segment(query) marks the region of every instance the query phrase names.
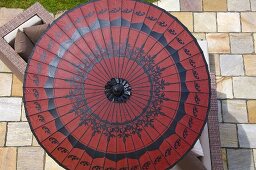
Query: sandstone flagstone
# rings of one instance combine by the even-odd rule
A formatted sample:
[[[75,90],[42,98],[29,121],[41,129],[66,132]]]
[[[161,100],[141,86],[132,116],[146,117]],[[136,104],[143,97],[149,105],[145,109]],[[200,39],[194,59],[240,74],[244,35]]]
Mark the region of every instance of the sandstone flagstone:
[[[232,78],[230,77],[216,77],[217,89],[217,96],[220,100],[221,99],[233,98],[233,93],[232,89],[233,91],[232,84]]]
[[[8,130],[7,137],[6,146],[31,146],[32,142],[32,133],[30,129],[29,124],[26,122],[16,122],[14,123],[8,123]]]
[[[253,39],[251,34],[247,33],[232,33],[234,34],[230,34],[231,53],[236,54],[243,54],[252,53],[254,51],[253,46]]]
[[[193,16],[192,12],[171,12],[171,14],[178,18],[189,30],[189,31],[193,31]]]
[[[56,163],[50,156],[49,157],[47,153],[46,155],[45,164],[45,170],[64,170],[64,168],[63,168]]]
[[[238,126],[238,135],[240,147],[245,148],[256,148],[256,134],[255,136],[256,128],[256,124],[240,124],[236,125]]]
[[[206,34],[204,33],[192,33],[195,38],[201,40],[205,40],[206,38]]]
[[[245,55],[244,57],[244,61],[245,71],[246,75],[251,76],[256,76],[256,55]]]
[[[223,100],[222,103],[223,120],[223,122],[240,123],[248,123],[247,113],[246,102],[245,100]]]
[[[243,12],[241,13],[241,17],[242,31],[245,32],[256,32],[256,12]]]
[[[230,52],[229,39],[229,35],[226,33],[208,33],[207,35],[206,33],[206,38],[208,43],[208,47],[209,53],[228,53]]]
[[[256,149],[253,149],[253,153],[254,161],[254,165],[256,168]]]
[[[6,73],[0,73],[0,96],[10,96],[11,94],[12,77],[12,74]]]
[[[22,103],[22,111],[21,115],[22,113],[21,120],[22,121],[27,121],[25,110],[24,103]]]
[[[249,100],[247,101],[247,105],[248,115],[249,123],[256,123],[256,100]]]
[[[250,0],[251,2],[251,9],[252,11],[256,11],[256,0]],[[256,166],[255,165],[255,167],[256,167]]]
[[[250,9],[250,0],[227,0],[228,8],[229,11],[249,11]]]
[[[234,96],[237,98],[252,99],[256,99],[256,89],[255,91],[256,83],[256,77],[234,77],[233,80]]]
[[[219,54],[209,54],[210,66],[210,71],[215,73],[215,75],[220,76],[220,58]]]
[[[224,170],[228,170],[227,163],[227,156],[226,149],[224,148],[220,149],[222,150],[222,154],[223,166]]]
[[[2,97],[0,100],[0,121],[18,121],[20,120],[21,112],[22,98],[18,98],[10,97],[11,98],[6,97]]]
[[[2,19],[5,18],[11,19],[12,18],[16,16],[22,12],[23,10],[24,9],[13,8],[9,8],[1,7],[0,10],[0,15]]]
[[[19,147],[18,150],[17,170],[43,170],[44,166],[44,150],[40,147]]]
[[[21,96],[22,98],[23,94],[23,87],[22,89],[23,85],[23,82],[20,80],[13,74],[12,90],[12,96]]]
[[[222,111],[221,100],[219,100],[217,101],[218,107],[218,121],[220,122],[224,121],[222,119]]]
[[[180,11],[180,4],[178,0],[159,0],[157,3],[157,5],[161,8],[165,9],[167,11]]]
[[[6,122],[0,122],[0,148],[2,145],[3,147],[5,143],[6,129]]]
[[[0,148],[0,169],[3,170],[16,170],[16,153],[17,153],[16,151],[17,149],[13,147],[6,147],[4,148]]]
[[[205,12],[203,13],[194,13],[194,31],[197,32],[216,32],[217,28],[216,30],[216,13],[210,12]]]
[[[237,134],[236,125],[232,124],[222,123],[218,124],[221,126],[219,126],[221,142],[221,147],[238,147],[238,143]]]
[[[229,170],[254,170],[253,158],[252,151],[251,149],[227,149],[227,153],[228,163]]]
[[[226,11],[227,9],[227,0],[203,0],[203,3],[204,11]]]
[[[220,55],[220,61],[221,75],[224,76],[237,76],[244,75],[243,60],[243,59],[242,55]]]
[[[256,52],[256,33],[253,34],[254,44],[254,49],[255,47],[254,52],[255,54]]]
[[[217,13],[217,18],[218,32],[239,32],[241,31],[240,24],[240,17],[239,13],[233,13],[235,12],[229,13],[231,12],[227,13],[221,12],[222,13]]]
[[[194,1],[188,0],[180,0],[181,11],[202,11],[202,0],[192,0]]]
[[[11,70],[2,62],[1,57],[1,55],[0,57],[0,72],[6,72],[11,73]],[[1,53],[0,56],[1,54],[2,55]]]
[[[33,138],[32,141],[33,139],[32,146],[40,146],[37,141],[34,135],[33,134]]]
[[[6,23],[14,17],[21,13],[23,10],[24,9],[9,8],[7,8],[3,7],[5,8],[0,8],[0,26],[4,25]]]

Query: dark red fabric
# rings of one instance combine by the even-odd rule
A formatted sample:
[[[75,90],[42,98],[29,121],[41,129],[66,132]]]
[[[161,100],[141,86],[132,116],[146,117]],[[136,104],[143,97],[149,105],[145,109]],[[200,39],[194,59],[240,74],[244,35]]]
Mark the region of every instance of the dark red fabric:
[[[199,45],[188,30],[175,18],[161,9],[149,4],[137,1],[119,0],[101,0],[82,5],[67,12],[54,22],[37,43],[32,56],[28,64],[24,84],[24,99],[27,116],[32,130],[41,146],[62,166],[69,169],[166,169],[175,165],[192,147],[200,135],[206,121],[209,105],[210,89],[208,68]],[[122,86],[123,90],[120,95],[115,94],[112,83]]]

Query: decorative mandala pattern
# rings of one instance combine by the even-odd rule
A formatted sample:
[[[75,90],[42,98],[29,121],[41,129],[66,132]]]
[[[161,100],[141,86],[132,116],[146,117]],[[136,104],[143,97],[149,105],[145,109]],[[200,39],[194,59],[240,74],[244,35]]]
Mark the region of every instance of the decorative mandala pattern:
[[[93,136],[97,133],[106,135],[108,139],[117,137],[122,138],[125,143],[127,137],[136,134],[139,136],[144,127],[151,126],[153,129],[154,127],[153,123],[156,116],[161,115],[165,116],[165,113],[161,111],[161,107],[160,104],[165,100],[171,100],[166,97],[163,91],[168,84],[170,84],[160,77],[164,69],[157,66],[155,67],[154,57],[149,56],[145,56],[145,52],[136,47],[133,52],[130,48],[131,45],[128,44],[127,50],[130,52],[129,59],[141,66],[148,77],[150,82],[150,89],[151,93],[147,103],[148,103],[139,115],[132,120],[127,121],[122,123],[116,122],[104,121],[97,115],[93,113],[87,103],[86,97],[79,95],[80,94],[85,95],[86,88],[83,84],[79,84],[73,83],[77,81],[82,82],[86,80],[87,76],[84,72],[83,73],[78,65],[77,74],[75,75],[83,75],[83,77],[74,76],[72,79],[71,85],[75,89],[71,89],[67,98],[71,100],[73,104],[72,110],[70,112],[74,111],[76,115],[81,115],[80,125],[88,125],[92,127],[93,131]],[[120,51],[120,57],[125,57],[125,51]],[[102,59],[107,58],[111,58],[105,52],[105,56],[102,56]],[[86,54],[91,58],[93,58],[93,54]],[[123,44],[120,49],[125,49]],[[91,70],[94,68],[90,68],[86,70]],[[106,51],[106,49],[102,49],[102,51]],[[101,60],[96,61],[101,63]],[[114,46],[118,46],[115,43]],[[117,51],[113,52],[117,54]],[[102,88],[105,86],[101,86]]]

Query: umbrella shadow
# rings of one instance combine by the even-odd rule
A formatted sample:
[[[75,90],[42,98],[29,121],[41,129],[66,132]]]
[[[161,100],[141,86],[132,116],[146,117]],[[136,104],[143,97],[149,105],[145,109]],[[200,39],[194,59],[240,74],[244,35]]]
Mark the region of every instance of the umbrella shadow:
[[[226,158],[222,157],[224,169],[235,170],[254,170],[254,164],[252,158],[252,149],[247,149],[250,148],[250,143],[246,132],[241,124],[248,121],[247,113],[243,113],[239,108],[240,103],[235,103],[239,100],[226,100],[226,94],[218,92],[217,91],[218,95],[223,96],[224,100],[218,100],[222,102],[218,104],[219,109],[218,110],[220,126],[221,146],[222,148],[226,148]],[[237,118],[233,116],[234,112],[237,112]]]
[[[221,146],[223,148],[227,148],[226,151],[226,158],[223,157],[223,163],[224,169],[234,170],[238,170],[240,169],[242,170],[253,169],[252,151],[247,147],[251,145],[250,144],[248,137],[245,131],[243,126],[240,125],[241,121],[234,117],[232,113],[232,109],[230,109],[226,94],[221,92],[217,91],[217,96],[222,96],[223,100],[218,100],[218,115],[220,128]],[[217,67],[219,67],[220,66],[215,63],[219,63],[218,58],[213,54],[209,54],[210,71],[215,73],[218,72]],[[244,114],[244,119],[246,123],[247,121],[247,113],[243,113],[241,112],[238,114]],[[226,133],[222,132],[224,131],[228,131]],[[240,110],[238,109],[237,108],[236,112]],[[224,155],[223,153],[222,156]]]

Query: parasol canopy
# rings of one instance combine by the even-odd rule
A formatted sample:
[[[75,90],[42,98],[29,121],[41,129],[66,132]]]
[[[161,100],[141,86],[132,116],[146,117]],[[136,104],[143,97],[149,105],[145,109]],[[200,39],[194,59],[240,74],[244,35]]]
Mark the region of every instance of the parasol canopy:
[[[27,116],[31,129],[39,143],[54,160],[67,169],[85,169],[100,170],[129,169],[133,170],[142,169],[166,169],[175,165],[193,146],[200,135],[206,121],[210,98],[210,83],[208,69],[202,52],[196,40],[188,30],[174,17],[165,11],[151,4],[133,0],[98,0],[79,6],[65,13],[52,24],[37,43],[31,56],[27,66],[24,84],[24,100]]]

